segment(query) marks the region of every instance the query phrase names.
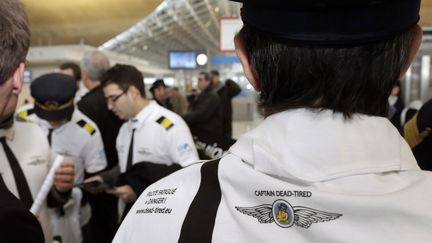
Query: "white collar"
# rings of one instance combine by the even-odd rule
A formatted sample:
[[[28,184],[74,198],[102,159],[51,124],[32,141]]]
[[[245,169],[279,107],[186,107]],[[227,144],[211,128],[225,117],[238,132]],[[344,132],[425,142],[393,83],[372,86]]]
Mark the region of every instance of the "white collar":
[[[14,123],[10,128],[4,129],[0,129],[0,137],[6,137],[7,140],[12,141],[14,140],[15,134],[15,120]]]
[[[361,115],[356,115],[350,120],[345,120],[342,114],[326,110],[319,112],[303,109],[297,109],[278,113],[267,118],[256,128],[243,136],[230,148],[230,152],[252,166],[257,170],[281,178],[289,178],[306,182],[322,181],[345,176],[368,173],[378,173],[403,170],[419,170],[418,166],[412,153],[405,141],[391,123],[386,118]]]
[[[146,107],[145,107],[133,118],[128,121],[128,127],[130,130],[135,129],[140,129],[151,116],[153,112],[157,109],[158,103],[157,105],[156,101],[151,100]]]

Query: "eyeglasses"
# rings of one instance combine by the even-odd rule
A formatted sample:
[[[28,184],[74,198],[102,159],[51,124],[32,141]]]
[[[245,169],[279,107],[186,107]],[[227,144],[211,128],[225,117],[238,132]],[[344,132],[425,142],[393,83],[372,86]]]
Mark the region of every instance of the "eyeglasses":
[[[120,94],[119,95],[106,97],[106,102],[109,103],[113,104],[114,103],[123,95],[127,92],[128,89],[125,90]]]

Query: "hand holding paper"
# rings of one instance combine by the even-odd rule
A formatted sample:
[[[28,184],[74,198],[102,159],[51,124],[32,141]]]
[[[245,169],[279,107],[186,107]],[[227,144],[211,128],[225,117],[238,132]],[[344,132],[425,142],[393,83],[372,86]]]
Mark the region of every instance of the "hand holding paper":
[[[35,200],[30,210],[36,216],[38,212],[51,189],[54,184],[56,189],[61,192],[65,192],[73,188],[74,180],[74,163],[70,161],[65,161],[63,156],[58,155],[55,160],[49,171]]]

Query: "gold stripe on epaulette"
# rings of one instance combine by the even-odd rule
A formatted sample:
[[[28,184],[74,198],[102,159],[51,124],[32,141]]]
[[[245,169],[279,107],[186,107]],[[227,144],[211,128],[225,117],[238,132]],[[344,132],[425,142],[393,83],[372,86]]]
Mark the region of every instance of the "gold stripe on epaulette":
[[[156,122],[160,124],[164,129],[168,130],[174,126],[174,124],[167,118],[163,116],[159,118]]]
[[[95,128],[88,123],[83,127],[83,128],[89,132],[91,134],[92,134],[97,130]]]
[[[17,117],[25,119],[23,118],[26,118],[28,115],[28,110],[26,110],[19,112],[17,115]]]
[[[96,128],[89,123],[84,121],[85,120],[81,120],[76,123],[90,134],[92,135],[96,132]]]

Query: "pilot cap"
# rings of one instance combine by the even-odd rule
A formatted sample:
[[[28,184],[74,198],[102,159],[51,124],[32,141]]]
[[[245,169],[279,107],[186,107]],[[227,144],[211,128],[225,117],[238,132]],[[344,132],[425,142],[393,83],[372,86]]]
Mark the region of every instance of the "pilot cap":
[[[241,16],[245,25],[271,38],[282,42],[302,44],[346,46],[377,42],[390,39],[408,30],[419,22],[420,0],[230,0],[243,3]]]
[[[35,112],[38,117],[50,121],[70,120],[71,117],[74,110],[74,98],[77,87],[76,83],[73,77],[59,73],[52,73],[43,75],[35,79],[31,84],[30,88],[32,97],[35,99]]]

